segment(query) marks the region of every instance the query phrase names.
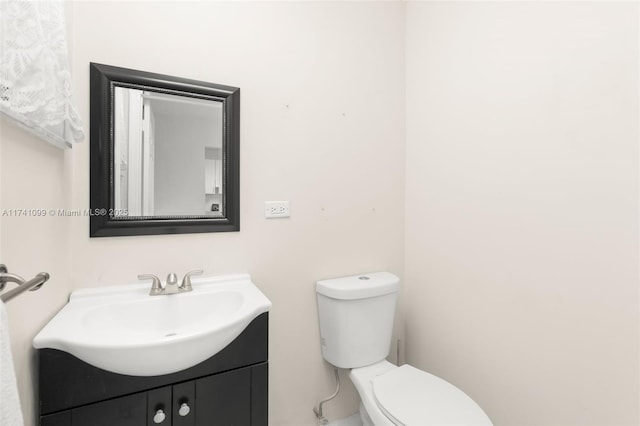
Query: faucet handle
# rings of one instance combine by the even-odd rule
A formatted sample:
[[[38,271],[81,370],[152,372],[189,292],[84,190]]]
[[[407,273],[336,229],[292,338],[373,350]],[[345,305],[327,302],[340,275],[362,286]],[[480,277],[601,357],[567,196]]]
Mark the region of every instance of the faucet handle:
[[[184,291],[191,291],[192,289],[191,279],[191,275],[198,275],[203,274],[204,270],[194,270],[189,272],[184,276],[184,277],[180,286],[180,288]]]
[[[138,279],[141,280],[146,280],[150,279],[154,282],[152,282],[152,286],[149,294],[152,295],[156,295],[161,293],[163,289],[162,288],[161,283],[158,277],[154,275],[150,274],[140,274],[142,275],[138,275]]]

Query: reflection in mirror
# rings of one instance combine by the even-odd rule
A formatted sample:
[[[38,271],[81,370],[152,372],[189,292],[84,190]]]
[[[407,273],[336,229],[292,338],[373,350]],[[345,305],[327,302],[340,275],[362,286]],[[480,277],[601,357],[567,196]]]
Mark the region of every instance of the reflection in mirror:
[[[222,217],[224,213],[223,150],[223,116],[222,103],[215,100],[116,86],[114,96],[114,218],[184,216]]]

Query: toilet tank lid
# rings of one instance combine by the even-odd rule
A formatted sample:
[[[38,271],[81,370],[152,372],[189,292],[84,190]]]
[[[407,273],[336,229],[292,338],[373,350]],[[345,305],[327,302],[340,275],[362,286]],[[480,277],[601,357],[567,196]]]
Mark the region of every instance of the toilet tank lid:
[[[377,272],[332,279],[318,281],[316,284],[316,292],[330,298],[347,300],[352,299],[360,299],[374,297],[397,292],[399,287],[399,278],[394,274],[387,272]]]

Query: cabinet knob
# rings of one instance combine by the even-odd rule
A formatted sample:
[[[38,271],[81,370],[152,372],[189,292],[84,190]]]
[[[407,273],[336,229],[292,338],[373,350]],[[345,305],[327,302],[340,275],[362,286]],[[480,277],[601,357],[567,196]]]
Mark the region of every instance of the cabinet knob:
[[[154,423],[158,424],[163,423],[166,417],[166,416],[163,410],[162,409],[158,409],[160,410],[157,410],[153,418]]]
[[[189,405],[185,402],[186,403],[182,403],[178,411],[179,415],[183,417],[188,415],[190,413],[190,409]]]

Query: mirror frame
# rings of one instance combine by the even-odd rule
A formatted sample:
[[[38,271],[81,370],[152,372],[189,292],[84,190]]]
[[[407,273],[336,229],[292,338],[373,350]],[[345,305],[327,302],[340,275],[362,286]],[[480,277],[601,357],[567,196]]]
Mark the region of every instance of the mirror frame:
[[[240,88],[159,74],[94,63],[90,63],[90,237],[147,235],[216,232],[231,232],[240,230],[240,163],[239,159],[240,127]],[[188,217],[117,219],[112,216],[114,201],[113,151],[114,145],[114,99],[116,86],[136,87],[159,91],[167,91],[194,97],[213,97],[223,103],[223,168],[225,216],[220,218]]]

